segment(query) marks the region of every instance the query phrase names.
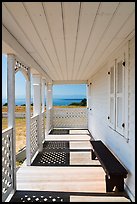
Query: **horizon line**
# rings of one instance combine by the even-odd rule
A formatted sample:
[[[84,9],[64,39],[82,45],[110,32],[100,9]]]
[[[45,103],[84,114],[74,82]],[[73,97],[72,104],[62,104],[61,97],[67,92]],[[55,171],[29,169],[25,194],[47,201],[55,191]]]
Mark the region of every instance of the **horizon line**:
[[[85,96],[86,97],[76,98],[53,98],[53,100],[57,100],[55,99],[62,100],[81,100],[87,97]],[[15,101],[20,100],[24,100],[25,102],[26,98],[15,98]],[[2,98],[2,101],[5,101],[3,100],[7,101],[7,98]],[[34,98],[31,98],[31,102],[33,99]],[[46,102],[46,97],[45,100]]]

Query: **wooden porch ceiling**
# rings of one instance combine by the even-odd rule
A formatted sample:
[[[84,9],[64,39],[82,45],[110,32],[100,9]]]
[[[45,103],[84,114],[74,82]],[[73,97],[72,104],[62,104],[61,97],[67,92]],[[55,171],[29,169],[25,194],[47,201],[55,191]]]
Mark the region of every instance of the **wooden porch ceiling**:
[[[110,54],[121,43],[126,39],[129,34],[134,31],[135,25],[135,2],[2,2],[2,21],[3,25],[6,29],[34,60],[47,74],[52,80],[57,82],[61,80],[66,81],[73,81],[87,80],[96,72],[98,68]],[[7,53],[11,51],[10,42],[7,43],[3,37],[3,52]],[[13,51],[18,55],[17,50]],[[33,68],[37,69],[33,64]],[[25,57],[23,61],[26,61]]]

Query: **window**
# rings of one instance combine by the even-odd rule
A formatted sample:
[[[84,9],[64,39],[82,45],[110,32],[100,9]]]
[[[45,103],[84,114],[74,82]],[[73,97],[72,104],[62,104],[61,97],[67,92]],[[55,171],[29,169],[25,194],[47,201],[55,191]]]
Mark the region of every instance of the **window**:
[[[109,73],[109,114],[108,118],[109,122],[109,126],[118,132],[123,135],[125,135],[125,95],[126,88],[125,83],[125,73],[126,69],[125,62],[125,54],[122,54],[124,55],[114,60],[113,61],[110,65],[108,75]]]
[[[115,128],[115,65],[113,64],[110,69],[110,104],[109,102],[110,106],[109,108],[110,114],[109,118],[110,124],[110,126],[113,128]]]
[[[116,129],[119,133],[124,134],[125,121],[124,120],[124,106],[125,108],[124,99],[124,93],[125,89],[124,84],[124,74],[125,66],[123,66],[124,60],[120,59],[116,60]]]

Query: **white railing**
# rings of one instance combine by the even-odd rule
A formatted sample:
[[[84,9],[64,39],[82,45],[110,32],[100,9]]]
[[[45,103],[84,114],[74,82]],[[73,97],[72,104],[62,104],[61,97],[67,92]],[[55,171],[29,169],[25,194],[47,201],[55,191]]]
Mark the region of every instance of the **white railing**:
[[[53,127],[56,128],[70,128],[87,129],[87,108],[54,108],[53,111]]]
[[[31,117],[31,128],[30,143],[30,154],[31,160],[37,151],[38,149],[38,143],[39,129],[39,117],[38,115],[36,116]]]
[[[42,143],[45,139],[45,112],[41,113],[41,135]]]
[[[2,201],[4,202],[9,195],[13,189],[14,170],[13,157],[12,149],[13,147],[13,128],[9,128],[2,131]]]

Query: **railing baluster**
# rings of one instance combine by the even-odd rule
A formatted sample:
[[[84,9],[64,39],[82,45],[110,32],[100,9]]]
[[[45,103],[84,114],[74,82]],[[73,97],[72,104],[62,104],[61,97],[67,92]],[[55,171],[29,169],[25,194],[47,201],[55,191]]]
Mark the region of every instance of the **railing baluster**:
[[[38,149],[38,124],[39,126],[38,122],[38,118],[39,116],[38,115],[31,118],[31,133],[30,138],[31,136],[30,141],[31,145],[29,146],[31,146],[30,150],[31,154],[31,161],[33,157],[34,156]]]
[[[13,132],[13,128],[9,128],[2,131],[2,201],[4,202],[12,191],[13,189],[13,177],[14,172],[13,167],[13,157],[12,146]]]
[[[42,143],[44,141],[45,137],[45,112],[44,112],[42,113],[41,114],[41,122],[42,126],[41,124],[42,132],[42,136],[41,134],[42,139]]]
[[[56,128],[79,128],[86,129],[87,127],[87,108],[54,108],[53,111],[53,127]]]

